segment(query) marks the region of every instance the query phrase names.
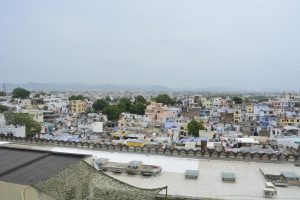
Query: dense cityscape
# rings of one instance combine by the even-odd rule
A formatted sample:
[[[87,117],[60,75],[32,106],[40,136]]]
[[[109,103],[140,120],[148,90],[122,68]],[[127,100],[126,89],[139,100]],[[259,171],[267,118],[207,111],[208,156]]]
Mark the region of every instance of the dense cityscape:
[[[286,200],[300,200],[300,23],[300,0],[93,0],[0,0],[0,200],[258,200],[263,199]]]
[[[113,177],[138,187],[147,188],[149,184],[156,188],[169,187],[169,196],[206,197],[206,193],[196,193],[184,192],[180,194],[176,193],[176,187],[185,188],[181,185],[164,183],[158,180],[149,181],[144,185],[139,177],[124,177],[116,174],[122,173],[133,174],[140,174],[144,176],[154,176],[158,175],[169,181],[168,173],[184,173],[187,179],[198,179],[199,174],[204,173],[203,166],[188,166],[189,161],[181,167],[171,166],[165,167],[160,158],[155,158],[155,154],[170,157],[175,157],[213,160],[225,166],[228,161],[267,163],[285,163],[296,168],[287,168],[277,165],[278,171],[270,170],[270,166],[259,166],[255,173],[262,176],[269,185],[265,191],[265,196],[271,197],[277,193],[275,186],[283,187],[281,194],[285,196],[289,193],[293,197],[297,190],[292,188],[300,185],[297,166],[300,166],[299,154],[300,148],[300,94],[291,92],[275,93],[251,93],[247,94],[235,93],[223,93],[169,92],[165,93],[153,92],[144,93],[133,91],[106,92],[46,91],[31,91],[18,87],[11,91],[1,91],[0,104],[1,111],[0,118],[0,138],[3,142],[2,146],[24,148],[50,149],[55,146],[67,148],[59,151],[74,153],[81,149],[94,150],[93,156],[93,161],[96,168],[109,174]],[[233,164],[228,170],[221,170],[223,181],[228,182],[236,182],[239,171]],[[96,151],[113,152],[124,152],[126,159],[110,155],[99,156]],[[153,155],[152,159],[137,160],[138,154]],[[132,166],[135,171],[127,170],[127,161]],[[287,191],[283,188],[291,185]],[[169,160],[169,165],[173,162],[177,162]],[[240,195],[247,195],[246,191]]]

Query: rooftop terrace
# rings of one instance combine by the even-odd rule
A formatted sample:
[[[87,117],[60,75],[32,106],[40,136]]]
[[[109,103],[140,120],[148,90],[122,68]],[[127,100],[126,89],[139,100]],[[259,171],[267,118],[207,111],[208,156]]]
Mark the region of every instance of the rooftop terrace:
[[[199,197],[226,199],[258,199],[263,198],[263,191],[266,181],[259,169],[261,168],[266,172],[277,174],[284,172],[293,172],[300,175],[300,168],[290,163],[275,163],[254,162],[214,160],[164,156],[158,155],[111,152],[96,150],[73,148],[42,146],[27,146],[27,148],[50,150],[56,152],[69,152],[87,155],[92,155],[98,158],[107,158],[112,162],[129,162],[133,160],[138,160],[148,164],[159,165],[163,168],[161,175],[154,177],[147,177],[124,174],[118,174],[108,173],[113,177],[137,187],[146,188],[152,188],[168,186],[168,194],[176,196]],[[292,186],[286,187],[277,187],[277,196],[273,199],[299,199],[300,187]],[[222,181],[222,172],[231,172],[235,174],[236,181],[235,184],[229,184]],[[195,170],[199,170],[199,176],[197,180],[185,179],[185,169]],[[8,144],[12,146],[25,146],[27,145]]]

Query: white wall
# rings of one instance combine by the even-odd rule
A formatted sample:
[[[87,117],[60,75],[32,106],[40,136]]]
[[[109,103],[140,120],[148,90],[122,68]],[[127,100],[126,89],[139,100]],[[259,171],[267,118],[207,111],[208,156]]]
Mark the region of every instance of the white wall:
[[[2,133],[6,135],[9,133],[11,133],[16,137],[25,137],[26,135],[25,126],[16,126],[18,127],[12,126],[5,126],[0,128],[0,133]]]
[[[6,122],[5,121],[4,115],[2,114],[0,114],[0,127],[4,127]]]
[[[102,133],[103,131],[103,122],[95,122],[91,124],[92,128],[92,131],[98,133]]]

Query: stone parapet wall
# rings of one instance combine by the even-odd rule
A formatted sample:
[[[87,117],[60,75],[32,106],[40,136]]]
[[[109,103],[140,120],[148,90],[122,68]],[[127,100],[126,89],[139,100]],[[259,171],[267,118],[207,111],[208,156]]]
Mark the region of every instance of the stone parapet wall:
[[[271,162],[294,162],[300,160],[300,156],[298,150],[291,148],[287,148],[289,153],[285,154],[279,154],[271,153],[273,154],[263,153],[252,153],[248,152],[244,153],[240,152],[231,152],[223,150],[211,149],[203,150],[181,149],[173,148],[165,147],[167,148],[157,147],[130,147],[123,145],[102,144],[98,143],[78,142],[61,141],[55,140],[37,139],[14,137],[0,136],[0,141],[5,141],[19,144],[32,145],[43,145],[61,147],[66,147],[86,149],[90,149],[102,151],[119,152],[148,154],[181,157],[198,158],[209,159],[231,160],[244,161]]]

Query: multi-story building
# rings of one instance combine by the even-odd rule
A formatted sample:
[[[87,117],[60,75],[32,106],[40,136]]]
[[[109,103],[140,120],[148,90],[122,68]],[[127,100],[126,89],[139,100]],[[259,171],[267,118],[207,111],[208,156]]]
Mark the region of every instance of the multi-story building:
[[[234,119],[234,123],[237,124],[241,123],[242,121],[242,116],[241,109],[237,108],[235,109],[234,110],[233,115]]]
[[[70,109],[72,113],[84,113],[86,111],[87,107],[87,102],[84,100],[71,100],[70,103]]]
[[[213,106],[218,107],[220,107],[222,103],[222,98],[213,98],[213,103],[212,101]]]
[[[150,122],[156,124],[161,125],[165,122],[167,118],[176,117],[178,117],[181,111],[179,108],[169,107],[166,105],[161,104],[163,103],[153,103],[153,102],[149,105],[148,105],[145,111],[145,116],[149,118]]]
[[[279,125],[284,126],[288,125],[290,126],[294,126],[292,125],[296,126],[299,126],[300,124],[300,118],[298,117],[292,117],[288,118],[286,117],[281,117],[279,120]]]
[[[220,112],[220,122],[224,124],[226,123],[230,123],[230,124],[234,123],[234,113],[230,111],[228,112]]]
[[[253,104],[247,104],[245,107],[246,112],[249,113],[253,113],[254,112],[254,108]]]
[[[62,98],[50,97],[52,98],[44,99],[45,103],[45,104],[48,108],[49,111],[52,111],[58,113],[66,113],[67,111],[68,99],[66,98]]]
[[[42,122],[44,121],[43,111],[41,110],[22,110],[21,113],[28,113],[31,118],[36,121],[41,123]]]
[[[32,107],[32,103],[30,99],[21,99],[19,105],[22,109],[32,109],[33,105]]]
[[[143,115],[132,114],[128,113],[122,113],[120,114],[120,118],[118,121],[118,126],[120,129],[121,130],[127,130],[133,128],[140,129],[142,130],[149,126],[148,125],[148,124],[150,120],[149,118]]]
[[[206,110],[207,109],[211,108],[213,104],[212,101],[206,98],[201,98],[201,102],[202,108],[203,106]]]

